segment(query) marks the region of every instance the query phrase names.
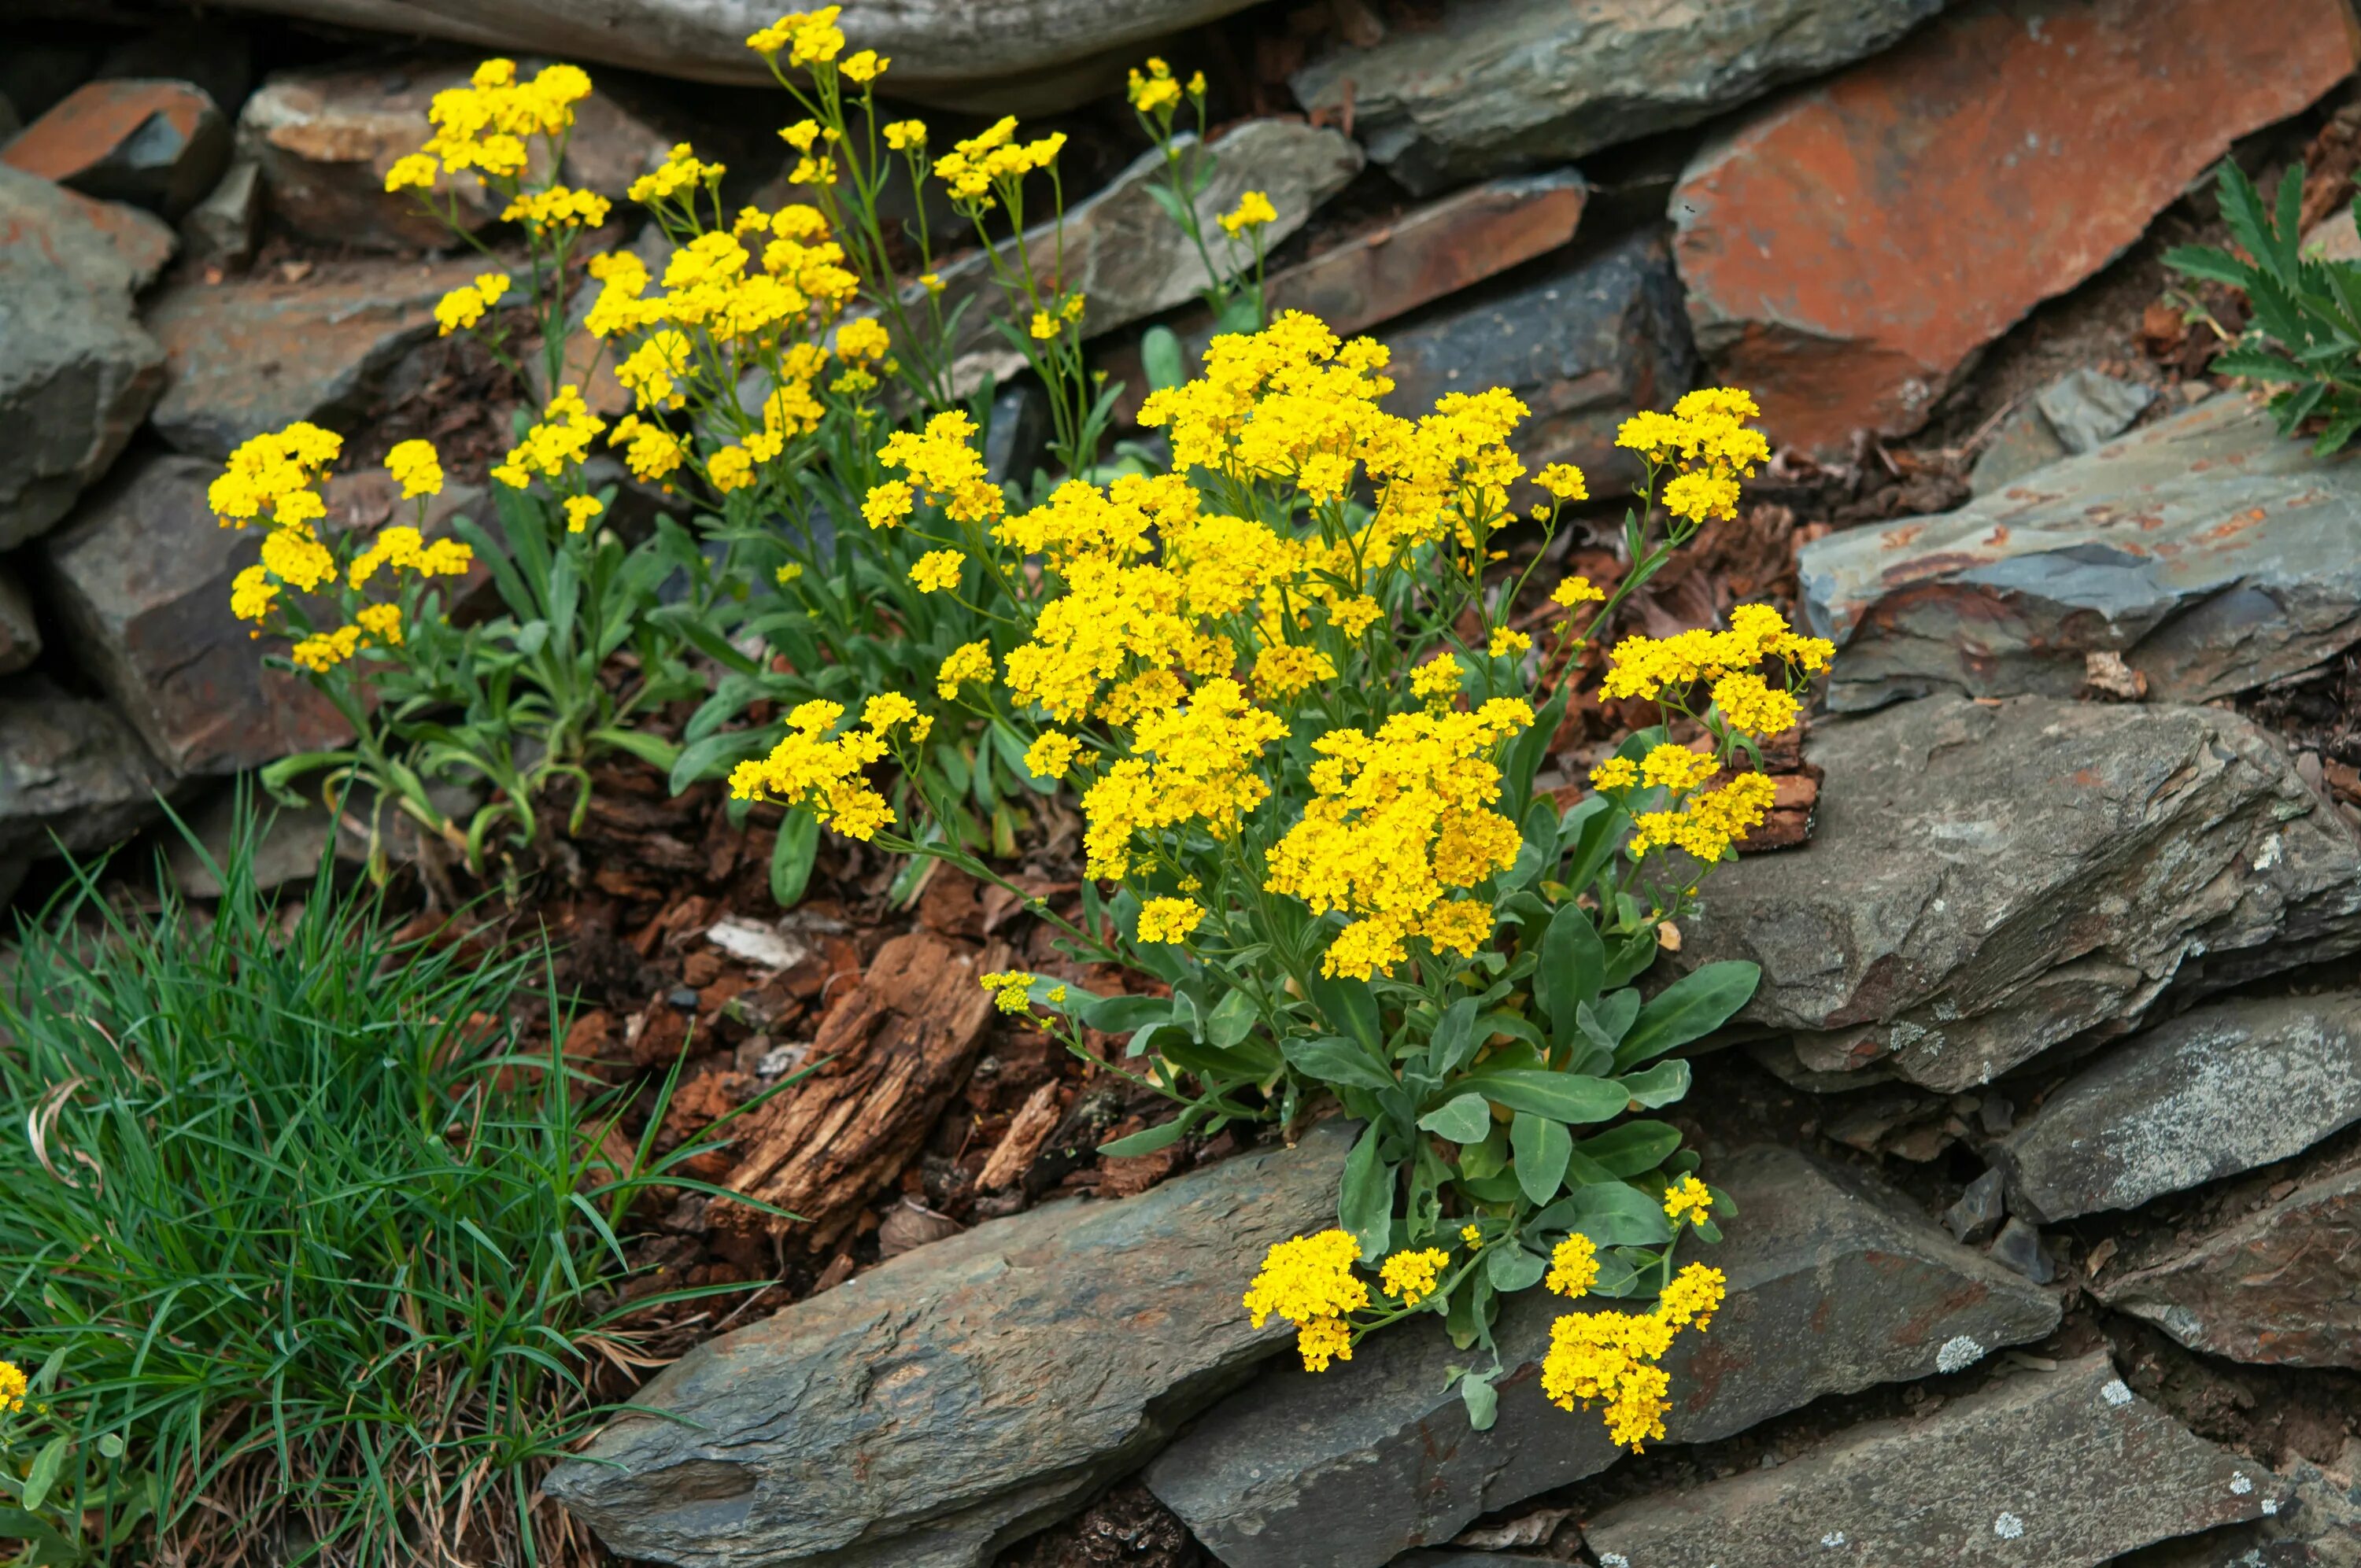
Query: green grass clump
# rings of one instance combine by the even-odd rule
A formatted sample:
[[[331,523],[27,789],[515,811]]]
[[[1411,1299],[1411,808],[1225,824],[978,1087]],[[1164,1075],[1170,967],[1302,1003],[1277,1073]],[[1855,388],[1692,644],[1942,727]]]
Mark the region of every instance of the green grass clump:
[[[16,970],[0,992],[0,1356],[44,1368],[86,1452],[128,1445],[120,1466],[69,1466],[54,1498],[91,1561],[540,1563],[583,1556],[561,1515],[533,1494],[544,1464],[601,1415],[590,1385],[594,1360],[634,1361],[616,1288],[628,1269],[613,1225],[651,1186],[711,1190],[668,1172],[704,1144],[650,1157],[653,1126],[629,1160],[600,1157],[611,1104],[569,1069],[557,1045],[565,1020],[544,949],[490,958],[394,939],[378,897],[319,880],[284,899],[256,889],[243,843],[215,870],[225,891],[210,913],[165,894],[153,914],[110,906],[87,869],[40,922],[25,926]],[[557,1024],[547,1047],[524,1047],[521,1003]]]

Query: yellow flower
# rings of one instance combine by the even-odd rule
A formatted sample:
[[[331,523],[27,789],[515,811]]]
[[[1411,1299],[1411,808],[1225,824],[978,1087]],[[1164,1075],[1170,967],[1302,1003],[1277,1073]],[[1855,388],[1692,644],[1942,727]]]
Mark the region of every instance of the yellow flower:
[[[1300,1326],[1297,1338],[1298,1350],[1307,1372],[1323,1372],[1335,1360],[1352,1360],[1352,1338],[1348,1327],[1337,1317],[1315,1319]]]
[[[1242,1301],[1257,1330],[1273,1315],[1301,1326],[1323,1320],[1333,1321],[1369,1305],[1368,1288],[1352,1272],[1359,1249],[1350,1234],[1339,1229],[1329,1230],[1272,1245]]]
[[[1554,1247],[1551,1268],[1543,1281],[1545,1289],[1570,1299],[1577,1299],[1587,1294],[1596,1280],[1598,1271],[1595,1245],[1588,1236],[1577,1232],[1570,1234]]]
[[[1404,1306],[1415,1306],[1420,1300],[1435,1293],[1440,1271],[1449,1264],[1447,1253],[1432,1247],[1421,1250],[1396,1253],[1384,1260],[1380,1269],[1381,1285],[1387,1294],[1400,1297]]]
[[[800,563],[787,562],[774,569],[774,581],[780,587],[785,587],[800,579],[806,570]]]
[[[866,782],[861,770],[884,757],[887,744],[876,729],[850,730],[829,739],[828,733],[844,715],[842,705],[822,699],[804,703],[787,715],[787,733],[765,758],[742,762],[732,770],[730,781],[732,798],[753,800],[775,799],[810,810],[817,819],[848,837],[866,840],[896,817],[885,802]]]
[[[872,529],[896,526],[908,516],[913,509],[915,498],[910,485],[898,480],[888,480],[870,488],[862,510],[864,517]]]
[[[1266,698],[1286,699],[1302,692],[1316,685],[1334,680],[1338,674],[1334,662],[1323,652],[1294,644],[1276,643],[1266,646],[1255,664],[1254,674],[1257,694]]]
[[[1529,634],[1504,627],[1493,629],[1488,647],[1488,655],[1496,658],[1521,653],[1532,648],[1532,640]]]
[[[1604,602],[1607,597],[1604,591],[1592,585],[1587,577],[1575,576],[1562,579],[1551,594],[1551,602],[1564,608],[1570,609],[1582,602]]]
[[[1029,745],[1024,757],[1029,775],[1038,778],[1060,778],[1068,772],[1080,750],[1078,741],[1071,736],[1059,730],[1046,730]]]
[[[939,669],[937,692],[945,700],[955,698],[961,686],[972,684],[989,684],[994,671],[991,649],[987,642],[979,641],[964,644],[945,658]]]
[[[567,522],[568,532],[582,532],[604,510],[601,502],[590,496],[568,497],[562,505]]]
[[[1146,63],[1146,72],[1135,68],[1128,72],[1127,99],[1137,112],[1144,115],[1167,115],[1180,100],[1182,88],[1173,78],[1169,65],[1159,58],[1150,58]]]
[[[1580,468],[1570,464],[1554,463],[1545,466],[1535,477],[1535,483],[1560,501],[1580,500],[1588,499],[1586,477]]]
[[[1662,499],[1667,511],[1675,517],[1700,523],[1711,518],[1734,519],[1741,488],[1736,479],[1712,473],[1694,472],[1678,475],[1665,485]]]
[[[845,77],[857,84],[866,84],[884,73],[890,66],[890,60],[879,57],[873,50],[863,49],[845,59],[838,68]]]
[[[0,1412],[12,1413],[23,1409],[29,1381],[25,1374],[14,1362],[0,1360]]]
[[[1726,1298],[1726,1278],[1720,1270],[1698,1263],[1686,1266],[1663,1292],[1656,1310],[1675,1325],[1686,1326],[1693,1321],[1700,1332],[1709,1329],[1712,1313],[1717,1310]]]
[[[1029,1013],[1030,1003],[1029,988],[1038,977],[1024,971],[996,971],[984,974],[979,978],[983,988],[995,992],[995,1008],[1005,1014],[1022,1015]]]
[[[1772,689],[1758,675],[1741,672],[1724,675],[1712,687],[1713,704],[1731,729],[1755,737],[1766,737],[1784,732],[1795,723],[1801,713],[1799,702],[1788,692]]]
[[[1060,320],[1046,312],[1035,311],[1028,328],[1030,335],[1037,340],[1046,340],[1056,336],[1060,330]]]
[[[956,591],[960,583],[961,568],[965,558],[962,553],[955,550],[939,550],[927,553],[909,569],[908,576],[923,594],[939,591]]]
[[[891,344],[887,329],[873,317],[860,317],[846,323],[839,330],[835,345],[837,353],[848,361],[863,362],[877,359],[886,353]]]
[[[1594,789],[1604,794],[1631,789],[1639,783],[1639,768],[1631,759],[1618,756],[1609,758],[1590,770],[1588,776]]]
[[[413,153],[396,159],[387,174],[383,188],[388,193],[394,193],[406,189],[431,189],[438,174],[437,160],[431,155]]]
[[[1218,216],[1217,221],[1227,235],[1235,236],[1247,229],[1267,225],[1277,221],[1278,214],[1266,192],[1258,191],[1247,191],[1243,193],[1237,206],[1230,212]]]
[[[1206,916],[1208,913],[1193,900],[1175,897],[1159,897],[1146,901],[1142,906],[1138,923],[1138,939],[1143,942],[1168,944],[1182,944]]]
[[[882,129],[889,149],[895,151],[914,151],[925,148],[928,129],[923,121],[915,118],[889,123]]]
[[[1471,1251],[1480,1250],[1483,1241],[1481,1230],[1477,1224],[1471,1223],[1463,1226],[1459,1234],[1460,1241]]]
[[[1446,702],[1460,690],[1464,676],[1461,665],[1455,654],[1445,652],[1437,653],[1411,671],[1411,685],[1414,695],[1427,702]]]
[[[388,453],[386,462],[390,474],[401,487],[402,498],[406,499],[438,495],[444,487],[444,476],[436,451],[431,444],[423,440],[412,439],[396,444]]]
[[[1694,1223],[1702,1223],[1708,1219],[1711,1202],[1709,1190],[1693,1174],[1686,1174],[1667,1190],[1664,1199],[1664,1207],[1668,1218],[1677,1224],[1686,1218]]]
[[[400,644],[402,641],[400,606],[392,603],[381,603],[364,607],[356,612],[355,623],[361,630],[387,644]]]
[[[279,586],[271,581],[266,569],[258,564],[243,568],[234,578],[230,601],[233,615],[241,620],[260,621],[266,618],[280,591]]]
[[[448,335],[452,331],[477,326],[488,310],[508,292],[511,280],[505,274],[489,273],[478,276],[470,284],[463,285],[445,293],[433,310],[441,335]]]
[[[1712,776],[1720,767],[1714,753],[1695,751],[1684,746],[1667,743],[1653,748],[1641,763],[1640,775],[1642,784],[1652,787],[1663,787],[1677,793],[1686,792]]]

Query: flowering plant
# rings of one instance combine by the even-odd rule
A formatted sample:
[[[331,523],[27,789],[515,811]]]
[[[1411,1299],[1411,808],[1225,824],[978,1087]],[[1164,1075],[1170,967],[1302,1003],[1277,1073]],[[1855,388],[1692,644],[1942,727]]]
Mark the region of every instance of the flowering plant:
[[[1040,1013],[1087,1057],[1086,1029],[1130,1036],[1115,1071],[1170,1098],[1178,1114],[1102,1152],[1137,1155],[1245,1119],[1292,1123],[1321,1095],[1365,1124],[1345,1171],[1337,1231],[1276,1253],[1246,1305],[1295,1321],[1308,1367],[1347,1358],[1360,1335],[1415,1310],[1440,1312],[1459,1345],[1488,1347],[1499,1295],[1543,1282],[1609,1297],[1660,1291],[1659,1314],[1633,1331],[1600,1321],[1567,1397],[1609,1397],[1620,1437],[1653,1431],[1659,1329],[1709,1317],[1719,1277],[1672,1273],[1677,1220],[1710,1241],[1712,1195],[1671,1125],[1641,1117],[1686,1092],[1688,1064],[1667,1054],[1722,1024],[1753,992],[1753,965],[1708,964],[1649,998],[1633,987],[1705,874],[1768,811],[1771,781],[1740,765],[1798,717],[1797,688],[1832,652],[1760,605],[1735,611],[1730,630],[1618,643],[1605,692],[1656,699],[1695,741],[1652,729],[1592,770],[1593,793],[1566,810],[1533,783],[1571,692],[1536,693],[1545,663],[1517,620],[1527,580],[1492,574],[1523,466],[1507,444],[1525,409],[1503,390],[1450,395],[1415,420],[1385,411],[1387,350],[1290,313],[1260,332],[1216,337],[1199,378],[1150,396],[1141,420],[1170,433],[1174,473],[1068,482],[1022,513],[981,483],[972,428],[951,414],[888,441],[870,521],[919,534],[972,580],[1038,583],[1003,600],[1025,635],[1003,654],[982,642],[946,660],[936,685],[943,708],[1009,736],[1032,773],[1079,790],[1088,864],[1081,924],[1060,923],[1072,957],[1123,963],[1164,981],[1166,996],[1103,996],[1023,971],[985,977],[1009,1012]],[[943,808],[907,764],[936,718],[895,692],[873,695],[855,726],[839,703],[807,704],[772,752],[734,769],[733,795],[780,801],[836,831],[998,880],[989,866],[880,795],[863,769],[892,754],[917,787],[900,803],[921,818]],[[1708,517],[1734,515],[1739,478],[1767,455],[1745,394],[1720,389],[1624,426],[1646,474],[1626,526],[1632,569],[1612,593],[1573,577],[1554,588],[1548,665],[1561,663]],[[1532,510],[1545,535],[1587,488],[1579,471],[1555,464],[1532,477],[1553,499]],[[1488,1420],[1498,1358],[1463,1379],[1471,1411]],[[1388,1304],[1372,1310],[1353,1263],[1379,1264]],[[1635,1370],[1608,1376],[1609,1351]]]
[[[111,1563],[154,1508],[148,1477],[125,1475],[116,1465],[125,1453],[125,1442],[115,1431],[89,1430],[90,1421],[71,1421],[51,1400],[65,1357],[60,1352],[29,1376],[13,1361],[0,1360],[0,1538],[18,1542],[27,1550],[12,1562],[49,1565]]]

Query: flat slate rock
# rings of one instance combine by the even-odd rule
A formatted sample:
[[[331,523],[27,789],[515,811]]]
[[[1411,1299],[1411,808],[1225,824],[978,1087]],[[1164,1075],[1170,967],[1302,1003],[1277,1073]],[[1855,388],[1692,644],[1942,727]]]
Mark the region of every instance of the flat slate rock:
[[[2290,1157],[2361,1117],[2361,991],[2312,995],[2231,999],[2198,1007],[2123,1045],[2055,1091],[1995,1151],[2008,1173],[2011,1208],[2047,1223],[2100,1211],[2133,1209],[2154,1198]]]
[[[1766,1031],[1791,1030],[1799,1063],[1818,1072],[1883,1066],[1924,1087],[1954,1093],[1981,1084],[2078,1035],[2128,1032],[2162,996],[2184,1002],[2268,974],[2361,950],[2361,837],[2301,780],[2276,737],[2235,714],[2208,707],[2070,703],[2028,696],[1988,704],[1941,695],[1817,728],[1806,751],[1825,771],[1812,843],[1794,852],[1746,857],[1717,872],[1686,931],[1682,963],[1746,958],[1763,965],[1763,985],[1740,1018]]]
[[[374,414],[416,386],[405,356],[438,334],[432,309],[444,294],[494,266],[473,254],[462,259],[425,262],[366,259],[322,264],[292,281],[269,270],[216,284],[188,277],[164,286],[144,313],[146,324],[166,351],[168,385],[149,417],[157,431],[174,449],[218,460],[249,437],[303,419],[342,429]]]
[[[2246,1362],[2300,1366],[2361,1367],[2361,1168],[2317,1178],[2257,1212],[2229,1223],[2170,1261],[2103,1280],[2092,1288],[2112,1307],[2147,1319],[2191,1349]]]
[[[2195,1435],[2125,1387],[2103,1350],[2045,1373],[2022,1373],[1917,1420],[1871,1422],[1774,1468],[1617,1505],[1585,1525],[1585,1539],[1603,1568],[1793,1568],[1799,1564],[1842,1563],[1872,1568],[1945,1568],[1963,1564],[2085,1568],[2157,1541],[2261,1517],[2286,1498],[2286,1489],[2267,1469]]]
[[[627,1416],[609,1423],[583,1456],[553,1471],[546,1488],[620,1554],[688,1567],[978,1568],[998,1545],[1054,1520],[1159,1447],[1178,1423],[1230,1387],[1252,1364],[1290,1342],[1283,1322],[1252,1330],[1239,1300],[1268,1245],[1332,1224],[1350,1128],[1330,1122],[1293,1149],[1246,1154],[1120,1202],[1059,1202],[935,1242],[693,1350],[640,1393],[635,1403],[675,1419]]]
[[[1428,27],[1400,27],[1371,48],[1339,48],[1296,72],[1290,82],[1305,108],[1333,115],[1346,112],[1374,159],[1415,193],[1427,194],[1496,173],[1572,159],[1612,144],[1698,122],[1787,82],[1814,75],[1872,53],[1940,9],[1941,0],[1677,0],[1670,5],[1609,0],[1455,0]]]
[[[1353,1360],[1317,1376],[1277,1361],[1213,1410],[1145,1471],[1147,1484],[1229,1568],[1376,1568],[1408,1548],[1450,1541],[1472,1519],[1603,1470],[1620,1458],[1596,1411],[1567,1413],[1542,1398],[1538,1379],[1552,1322],[1569,1304],[1537,1288],[1510,1299],[1494,1331],[1508,1367],[1495,1426],[1472,1431],[1446,1369],[1469,1364],[1433,1321],[1422,1318],[1363,1343]],[[1913,1209],[1851,1175],[1790,1150],[1758,1147],[1708,1171],[1740,1208],[1726,1242],[1704,1255],[1729,1276],[1730,1298],[1706,1335],[1685,1334],[1666,1360],[1675,1408],[1665,1420],[1669,1442],[1701,1442],[1730,1435],[1822,1396],[1966,1367],[1999,1346],[2040,1338],[2059,1320],[2052,1297],[1950,1241]]]
[[[2045,466],[1950,513],[1838,532],[1803,547],[1799,566],[1806,620],[1841,647],[1826,690],[1831,708],[1859,709],[1944,689],[1982,696],[2073,696],[2084,683],[2088,653],[2117,652],[2159,701],[2205,702],[2268,684],[2331,658],[2361,640],[2361,460],[2313,457],[2305,443],[2280,437],[2267,411],[2235,397],[2218,397],[2088,455]]]
[[[149,754],[130,725],[106,703],[71,695],[38,675],[19,677],[0,693],[0,861],[20,864],[48,858],[60,847],[75,853],[108,849],[159,815],[158,796],[172,793],[181,781]]]

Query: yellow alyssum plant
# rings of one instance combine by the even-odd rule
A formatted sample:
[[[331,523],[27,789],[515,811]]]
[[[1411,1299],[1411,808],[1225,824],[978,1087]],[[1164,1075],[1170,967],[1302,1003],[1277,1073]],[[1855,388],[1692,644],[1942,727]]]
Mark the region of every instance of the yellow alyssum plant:
[[[1526,575],[1499,576],[1511,487],[1531,480],[1552,498],[1530,520],[1549,534],[1587,482],[1563,464],[1530,477],[1510,443],[1525,409],[1502,389],[1449,396],[1416,418],[1388,411],[1387,350],[1290,313],[1260,332],[1216,337],[1199,378],[1151,396],[1141,419],[1170,433],[1173,471],[1065,483],[1023,511],[983,481],[972,426],[954,412],[888,441],[866,519],[958,562],[958,590],[1016,626],[1013,647],[979,642],[944,660],[934,714],[895,693],[878,695],[852,728],[840,705],[793,715],[794,735],[731,773],[736,796],[780,801],[848,836],[996,875],[924,819],[946,807],[922,786],[890,803],[862,770],[891,755],[912,779],[914,740],[938,716],[1011,733],[1032,771],[1080,794],[1087,864],[1083,921],[1064,928],[1073,956],[1132,965],[1167,982],[1170,997],[1101,997],[1025,972],[984,977],[1010,1012],[1040,1011],[1084,1055],[1083,1027],[1131,1036],[1120,1071],[1171,1098],[1176,1117],[1107,1151],[1137,1154],[1239,1119],[1294,1121],[1314,1094],[1330,1093],[1364,1125],[1346,1165],[1336,1231],[1277,1248],[1246,1305],[1294,1322],[1308,1367],[1347,1358],[1360,1335],[1413,1311],[1440,1312],[1458,1343],[1488,1347],[1499,1296],[1555,1277],[1572,1294],[1657,1296],[1653,1311],[1581,1319],[1551,1397],[1605,1400],[1619,1440],[1653,1435],[1663,1398],[1655,1365],[1674,1329],[1708,1318],[1720,1287],[1711,1270],[1674,1272],[1678,1235],[1717,1236],[1710,1195],[1669,1124],[1632,1116],[1680,1098],[1689,1069],[1666,1053],[1720,1025],[1754,990],[1753,965],[1708,964],[1645,1000],[1633,986],[1706,874],[1769,809],[1770,780],[1744,765],[1761,740],[1795,723],[1803,681],[1832,654],[1763,606],[1741,607],[1728,629],[1622,641],[1609,654],[1609,692],[1656,698],[1694,742],[1656,728],[1598,765],[1592,794],[1564,813],[1532,782],[1571,693],[1536,684],[1708,519],[1734,514],[1740,479],[1767,455],[1743,392],[1700,391],[1621,432],[1646,473],[1626,526],[1631,570],[1612,590],[1569,578],[1535,609],[1554,620],[1547,664],[1528,630]],[[1472,1414],[1489,1421],[1498,1354],[1462,1383]]]

